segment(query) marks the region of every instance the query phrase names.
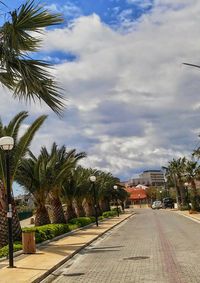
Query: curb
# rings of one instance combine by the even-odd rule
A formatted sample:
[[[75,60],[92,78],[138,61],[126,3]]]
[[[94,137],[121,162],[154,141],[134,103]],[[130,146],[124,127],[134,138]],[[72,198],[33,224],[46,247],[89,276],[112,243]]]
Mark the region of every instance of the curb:
[[[195,222],[200,223],[200,219],[196,218],[195,217],[183,214],[177,211],[176,213],[182,216],[191,220]]]
[[[105,231],[101,233],[91,240],[73,252],[73,253],[66,257],[58,263],[43,274],[36,279],[32,281],[29,282],[32,283],[39,283],[50,275],[50,274],[61,266],[75,255],[78,253],[93,242],[97,240],[100,237],[106,233],[111,230],[115,227],[131,217],[135,214],[134,212],[132,213],[124,219],[119,222],[115,224],[111,227],[109,228]]]
[[[61,239],[74,234],[74,233],[79,231],[82,230],[92,227],[92,226],[96,224],[93,222],[85,226],[81,227],[78,228],[64,234],[62,234],[53,238],[49,240],[47,240],[43,242],[36,244],[36,249],[44,246],[44,247],[48,244],[52,242],[57,241]],[[24,255],[24,253],[22,249],[13,253],[13,257],[15,258],[21,255]],[[0,262],[4,261],[8,259],[8,257],[2,257],[1,259],[0,257]],[[100,223],[105,221],[110,218],[106,218],[102,220],[99,220]]]

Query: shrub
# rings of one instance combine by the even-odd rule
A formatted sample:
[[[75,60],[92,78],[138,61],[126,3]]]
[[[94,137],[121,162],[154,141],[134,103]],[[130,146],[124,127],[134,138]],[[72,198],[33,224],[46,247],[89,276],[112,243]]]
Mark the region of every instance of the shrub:
[[[70,231],[69,225],[67,224],[49,224],[47,225],[39,226],[28,228],[23,228],[22,231],[35,231],[35,235],[36,243],[40,243],[46,240],[48,240],[60,235],[64,234]]]
[[[92,216],[88,218],[92,219],[91,220],[91,222],[95,222],[95,218],[96,217]]]
[[[117,215],[117,211],[113,210],[111,211],[109,211],[103,212],[102,216],[105,218],[113,217]]]
[[[0,258],[3,257],[7,257],[9,253],[9,250],[8,245],[5,246],[0,249]],[[22,244],[18,242],[16,242],[13,244],[13,248],[14,252],[18,251],[22,249]]]
[[[69,223],[71,224],[75,224],[79,226],[77,227],[83,227],[87,225],[88,225],[93,222],[91,218],[92,217],[78,217],[80,218],[75,218],[70,220]]]
[[[100,221],[104,219],[104,217],[103,216],[99,216],[98,218]]]
[[[111,211],[116,211],[117,213],[117,207],[113,208],[112,207]],[[122,213],[121,209],[118,205],[118,209],[119,213]]]

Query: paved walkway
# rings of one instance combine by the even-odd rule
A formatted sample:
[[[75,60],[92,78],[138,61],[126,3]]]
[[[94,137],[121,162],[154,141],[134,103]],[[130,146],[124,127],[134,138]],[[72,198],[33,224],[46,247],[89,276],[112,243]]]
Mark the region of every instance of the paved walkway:
[[[200,243],[199,239],[200,231],[200,224],[171,211],[165,210],[137,209],[135,217],[131,218],[127,221],[122,223],[104,237],[104,239],[93,244],[82,251],[61,268],[54,272],[47,282],[60,283],[143,283],[200,283]]]
[[[81,248],[100,236],[100,235],[119,223],[132,215],[127,213],[114,218],[101,222],[98,228],[94,224],[89,228],[82,229],[72,234],[57,241],[52,242],[49,244],[39,248],[36,254],[28,255],[24,255],[14,258],[14,263],[16,268],[11,269],[7,268],[8,264],[8,261],[0,261],[0,282],[3,283],[23,283],[40,282],[39,278],[40,278],[52,270],[52,268],[58,267],[60,263],[64,263],[66,260],[68,258],[80,250]]]

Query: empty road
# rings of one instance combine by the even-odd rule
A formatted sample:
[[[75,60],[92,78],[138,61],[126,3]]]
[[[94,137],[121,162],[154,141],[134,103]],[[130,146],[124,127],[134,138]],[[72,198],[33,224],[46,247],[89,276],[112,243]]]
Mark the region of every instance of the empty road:
[[[59,283],[114,283],[118,282],[123,283],[129,282],[142,283],[200,283],[200,224],[171,211],[164,210],[136,209],[136,215],[131,218],[108,233],[101,239],[94,243],[53,273],[48,282]]]

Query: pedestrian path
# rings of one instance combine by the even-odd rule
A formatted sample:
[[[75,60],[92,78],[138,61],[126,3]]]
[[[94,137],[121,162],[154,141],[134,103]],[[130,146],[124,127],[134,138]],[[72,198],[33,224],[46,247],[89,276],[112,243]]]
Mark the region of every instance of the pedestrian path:
[[[16,268],[11,269],[6,267],[9,265],[7,260],[0,262],[0,283],[11,283],[9,282],[17,283],[33,283],[39,282],[68,259],[97,238],[110,229],[131,216],[133,213],[126,213],[117,217],[100,222],[98,228],[94,225],[77,231],[63,238],[40,247],[35,254],[26,255],[22,255],[14,259],[14,263]]]

